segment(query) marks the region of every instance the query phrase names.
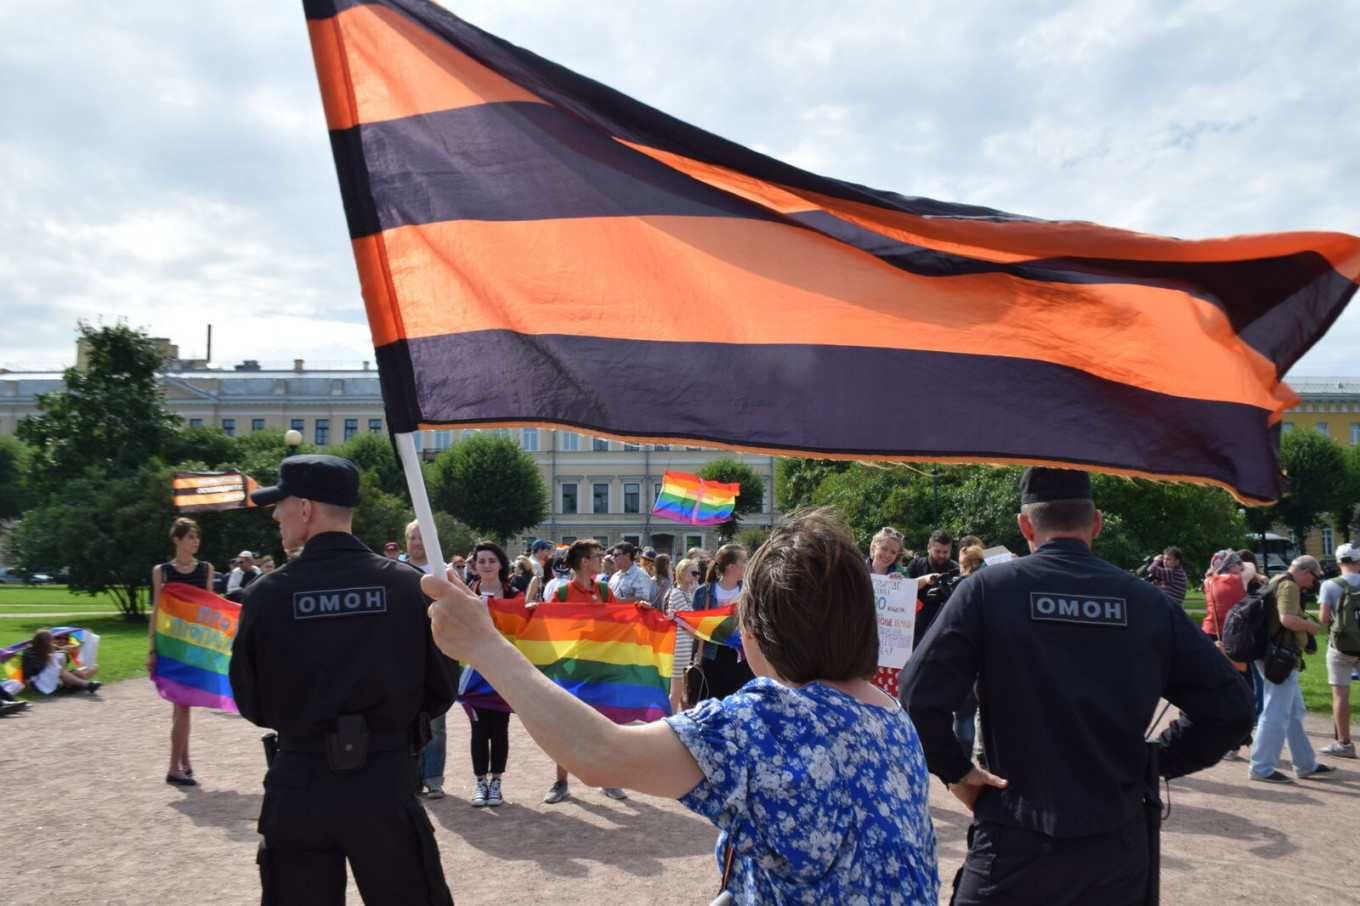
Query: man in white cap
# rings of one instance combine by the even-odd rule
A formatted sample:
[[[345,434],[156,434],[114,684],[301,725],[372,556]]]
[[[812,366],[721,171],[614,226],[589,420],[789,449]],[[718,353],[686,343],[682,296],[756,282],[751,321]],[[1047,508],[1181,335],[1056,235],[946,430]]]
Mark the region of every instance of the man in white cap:
[[[1334,552],[1342,575],[1324,582],[1319,593],[1320,621],[1330,627],[1326,659],[1328,680],[1332,693],[1336,740],[1321,749],[1321,754],[1354,759],[1357,751],[1350,737],[1350,706],[1349,695],[1352,678],[1360,667],[1360,549],[1354,544],[1343,544]]]
[[[243,590],[261,574],[260,569],[254,565],[254,553],[248,550],[244,550],[236,557],[236,564],[229,576],[226,591],[227,595]]]

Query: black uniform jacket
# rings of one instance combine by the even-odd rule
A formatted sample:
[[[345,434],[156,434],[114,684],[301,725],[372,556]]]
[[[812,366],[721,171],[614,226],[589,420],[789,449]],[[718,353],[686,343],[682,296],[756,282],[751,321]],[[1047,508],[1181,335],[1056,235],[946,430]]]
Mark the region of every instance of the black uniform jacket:
[[[982,710],[982,738],[989,771],[1010,781],[1009,789],[983,788],[974,818],[1067,838],[1111,831],[1140,816],[1146,757],[1144,735],[1163,696],[1183,712],[1160,737],[1160,772],[1171,778],[1212,765],[1250,730],[1254,713],[1250,692],[1231,665],[1181,609],[1155,587],[1098,559],[1080,539],[1050,540],[1030,556],[986,567],[961,582],[901,674],[900,697],[921,738],[930,771],[949,783],[959,781],[971,768],[952,732],[952,713],[976,681]]]
[[[316,741],[341,714],[363,713],[370,731],[396,731],[411,727],[422,710],[434,717],[449,710],[456,688],[448,664],[433,642],[427,611],[429,602],[419,587],[421,572],[373,553],[349,533],[331,532],[311,537],[299,558],[259,578],[246,592],[230,665],[230,678],[238,710],[252,723],[277,730],[284,744]]]

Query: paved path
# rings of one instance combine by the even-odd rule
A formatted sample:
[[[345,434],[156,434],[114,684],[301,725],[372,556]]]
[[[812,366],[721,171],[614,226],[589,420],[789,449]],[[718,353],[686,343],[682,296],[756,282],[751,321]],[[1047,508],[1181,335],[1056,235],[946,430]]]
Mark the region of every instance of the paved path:
[[[0,721],[1,838],[7,841],[2,871],[7,891],[42,891],[29,899],[116,904],[181,903],[244,904],[258,902],[259,888],[254,860],[263,768],[258,729],[234,715],[194,710],[191,750],[201,786],[186,790],[163,784],[171,711],[144,678],[109,684],[96,695],[57,696],[37,703],[27,713]],[[712,827],[672,802],[636,794],[620,803],[573,782],[573,798],[555,807],[539,801],[552,778],[552,764],[513,720],[504,808],[472,810],[468,723],[457,710],[449,716],[448,799],[428,803],[451,888],[459,904],[707,904],[717,884]],[[1246,782],[1244,763],[1225,763],[1171,785],[1171,813],[1163,835],[1163,903],[1202,906],[1355,902],[1360,883],[1360,858],[1353,858],[1360,819],[1360,763],[1341,761],[1342,774],[1333,780],[1278,787]],[[931,781],[944,897],[964,852],[967,817],[953,797]],[[1319,746],[1330,735],[1322,719],[1309,719]],[[351,884],[350,903],[360,902]]]

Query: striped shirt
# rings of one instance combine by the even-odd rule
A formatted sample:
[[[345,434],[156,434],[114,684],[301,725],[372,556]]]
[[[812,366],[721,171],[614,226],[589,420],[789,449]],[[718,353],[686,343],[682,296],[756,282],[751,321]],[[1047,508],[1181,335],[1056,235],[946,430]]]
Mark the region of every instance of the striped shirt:
[[[1165,595],[1174,603],[1178,605],[1183,604],[1187,590],[1187,579],[1186,574],[1182,566],[1168,567],[1163,565],[1151,564],[1148,570],[1150,576],[1158,584]]]

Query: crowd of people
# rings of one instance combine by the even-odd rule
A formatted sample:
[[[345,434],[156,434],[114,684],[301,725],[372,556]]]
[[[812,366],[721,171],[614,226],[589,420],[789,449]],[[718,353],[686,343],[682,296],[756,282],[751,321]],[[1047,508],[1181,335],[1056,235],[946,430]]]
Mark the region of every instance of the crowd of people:
[[[1245,549],[1216,552],[1203,581],[1207,613],[1198,628],[1183,616],[1187,581],[1181,550],[1171,546],[1147,564],[1148,581],[1098,560],[1090,548],[1102,525],[1085,472],[1027,469],[1018,519],[1030,556],[996,556],[979,538],[934,531],[920,555],[906,549],[902,531],[884,526],[861,552],[847,528],[827,510],[797,516],[752,553],[737,544],[690,549],[673,564],[665,551],[584,539],[560,549],[543,539],[515,558],[491,539],[433,566],[415,520],[377,555],[349,534],[358,480],[344,459],[292,457],[257,502],[273,505],[290,565],[281,571],[242,550],[224,587],[244,601],[230,676],[243,716],[278,733],[260,825],[266,896],[342,889],[347,858],[364,899],[390,893],[392,871],[406,865],[413,902],[449,902],[427,818],[410,813],[410,796],[444,797],[447,713],[475,668],[500,698],[462,704],[470,727],[471,807],[494,808],[506,803],[511,710],[558,767],[542,802],[558,804],[572,797],[570,777],[620,800],[632,790],[675,798],[719,828],[715,854],[724,889],[739,902],[934,902],[939,886],[926,780],[932,772],[973,812],[967,859],[954,883],[954,902],[1140,902],[1154,873],[1146,813],[1160,777],[1180,777],[1250,747],[1249,780],[1292,782],[1276,765],[1286,744],[1298,779],[1330,776],[1303,731],[1297,670],[1310,641],[1360,593],[1360,549],[1345,544],[1336,552],[1342,576],[1325,584],[1316,559],[1304,556],[1268,582]],[[487,611],[492,600],[530,614],[545,604],[627,604],[669,615],[733,605],[744,642],[740,650],[676,632],[668,719],[620,727],[547,680],[496,631]],[[1231,607],[1252,593],[1271,596],[1271,634],[1298,647],[1299,665],[1280,683],[1264,678],[1261,663],[1235,665],[1214,648]],[[902,672],[898,700],[874,685],[879,649],[874,576],[904,582],[917,599],[915,647]],[[169,532],[174,556],[153,568],[153,594],[176,582],[214,590],[217,571],[196,556],[203,535],[196,522],[178,518]],[[36,684],[96,689],[95,667],[68,669],[61,644],[35,636],[23,666]],[[1329,644],[1327,668],[1335,705],[1336,739],[1321,754],[1353,759],[1348,688],[1360,659]],[[196,786],[189,750],[190,707],[172,706],[167,784]],[[297,610],[298,596],[339,584],[368,597],[346,621]],[[323,827],[325,814],[362,799],[370,829],[347,835]],[[1149,746],[1143,737],[1162,698],[1181,708],[1179,717]],[[1321,584],[1319,620],[1304,613],[1301,594]],[[365,656],[362,670],[349,667],[360,644],[392,653]],[[402,785],[402,752],[413,759],[414,789]],[[147,668],[156,668],[155,611]],[[378,872],[375,851],[391,863]]]

